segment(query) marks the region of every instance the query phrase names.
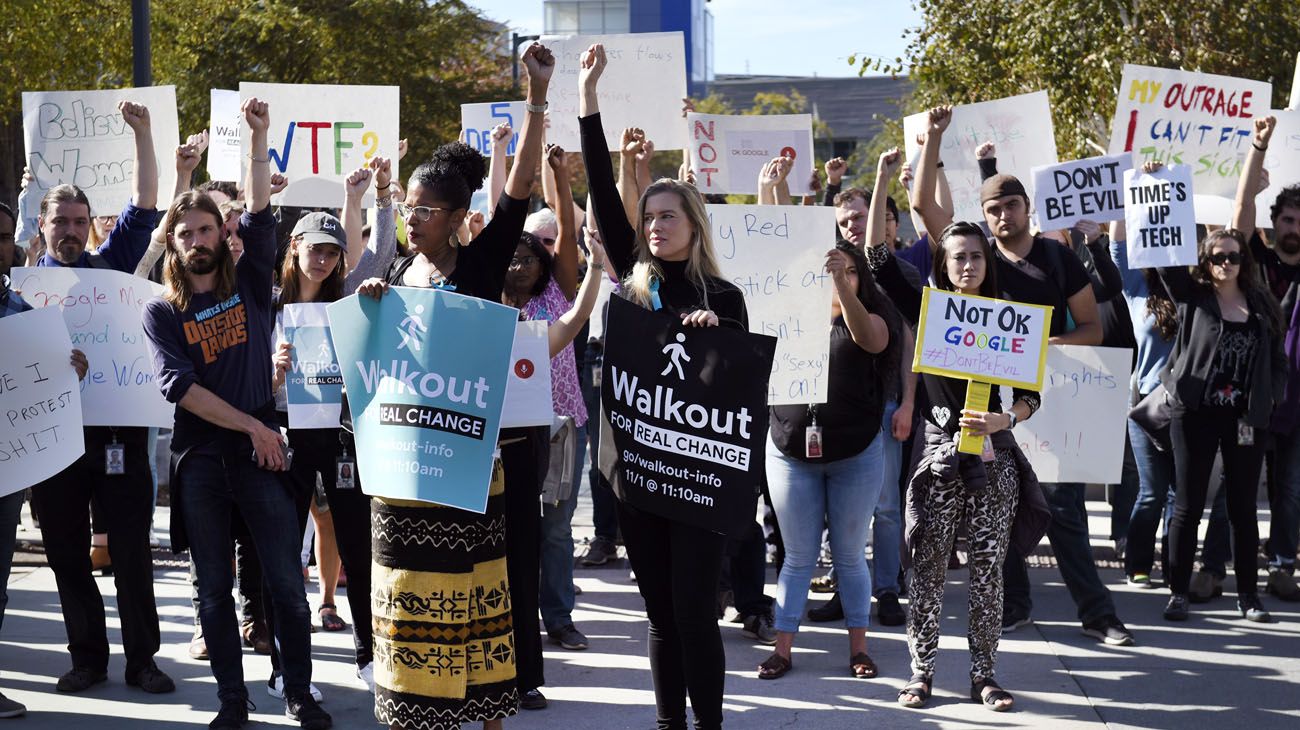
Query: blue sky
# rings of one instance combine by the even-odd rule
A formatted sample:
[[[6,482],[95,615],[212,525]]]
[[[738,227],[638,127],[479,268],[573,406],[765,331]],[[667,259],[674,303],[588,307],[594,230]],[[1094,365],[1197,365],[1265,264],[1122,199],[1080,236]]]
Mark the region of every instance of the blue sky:
[[[715,73],[845,76],[857,73],[846,62],[850,54],[869,54],[890,59],[901,56],[906,45],[905,30],[920,24],[920,17],[907,0],[714,0],[707,5],[714,17],[715,44],[714,63]],[[483,10],[487,16],[527,35],[543,31],[543,0],[467,0]]]

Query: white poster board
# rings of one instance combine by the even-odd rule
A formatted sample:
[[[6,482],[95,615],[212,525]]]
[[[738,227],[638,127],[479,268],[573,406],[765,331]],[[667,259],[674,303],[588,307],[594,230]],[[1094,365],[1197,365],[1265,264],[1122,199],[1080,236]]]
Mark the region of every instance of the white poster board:
[[[778,156],[790,157],[794,163],[787,180],[792,195],[809,195],[808,185],[814,166],[812,126],[812,116],[807,114],[785,115],[716,115],[689,113],[687,117],[689,150],[691,166],[696,174],[696,187],[705,194],[756,194],[759,174],[766,162]]]
[[[546,139],[570,151],[579,151],[579,76],[581,55],[592,44],[603,43],[609,63],[598,81],[598,100],[603,126],[611,152],[618,149],[623,128],[640,127],[660,151],[686,149],[686,128],[681,114],[683,101],[687,94],[684,39],[680,31],[671,32],[598,35],[548,36],[540,40],[555,54],[556,64],[549,90],[550,127]]]
[[[0,318],[0,342],[22,344],[0,348],[0,475],[0,497],[24,489],[57,474],[84,454],[81,398],[75,370],[69,362],[73,346],[57,310],[45,309]]]
[[[745,297],[751,333],[777,337],[777,347],[769,383],[769,405],[819,403],[827,401],[830,307],[833,284],[824,270],[826,252],[834,246],[836,227],[833,208],[825,206],[708,205],[714,244],[723,277],[740,288]]]
[[[1225,225],[1246,154],[1251,147],[1254,117],[1265,114],[1271,105],[1271,84],[1225,76],[1126,64],[1123,70],[1109,148],[1111,154],[1131,152],[1135,169],[1150,160],[1191,167],[1196,194],[1196,222]]]
[[[1271,208],[1282,189],[1300,183],[1300,109],[1288,110],[1273,110],[1268,113],[1277,117],[1277,124],[1271,137],[1265,157],[1264,168],[1269,173],[1270,185],[1256,196],[1256,227],[1272,228]]]
[[[1128,246],[1128,265],[1133,269],[1182,265],[1195,266],[1198,259],[1195,215],[1193,199],[1193,175],[1189,165],[1174,165],[1150,174],[1133,169],[1126,172],[1124,178],[1126,207],[1125,212]]]
[[[507,382],[501,422],[501,428],[539,426],[550,426],[554,418],[549,351],[548,323],[543,320],[518,322],[511,357],[511,366]]]
[[[18,267],[11,272],[12,285],[29,305],[37,309],[51,307],[60,310],[72,345],[86,353],[90,369],[80,387],[84,422],[88,426],[149,426],[169,428],[173,426],[175,406],[164,399],[156,382],[152,358],[143,329],[142,312],[146,301],[162,293],[163,287],[146,279],[117,271],[85,268],[45,267]]]
[[[512,135],[508,142],[507,155],[514,155],[526,113],[525,102],[520,101],[461,104],[461,141],[478,150],[485,156],[491,156],[491,133],[498,124],[507,123],[512,129]]]
[[[1031,172],[1034,167],[1055,164],[1058,160],[1048,96],[1046,90],[1018,96],[954,107],[951,122],[944,134],[940,156],[952,194],[955,220],[977,222],[984,220],[978,194],[982,183],[975,151],[985,142],[994,142],[998,172],[1017,176],[1025,186],[1032,201],[1034,194]],[[928,111],[904,118],[904,135],[907,159],[915,159],[920,152],[915,137],[928,128]]]
[[[1300,52],[1297,56],[1296,68],[1293,79],[1289,103],[1287,109],[1292,110],[1300,109]]]
[[[209,141],[207,169],[210,179],[221,181],[238,182],[242,180],[241,128],[242,118],[240,97],[238,90],[210,89]]]
[[[116,215],[132,198],[135,157],[135,136],[117,109],[121,100],[141,104],[148,107],[155,153],[159,171],[159,190],[165,198],[175,186],[174,151],[180,140],[174,85],[104,90],[22,92],[23,123],[27,165],[35,179],[27,188],[32,200],[39,201],[49,188],[62,184],[74,184],[85,192],[91,204],[91,215]]]
[[[334,350],[325,302],[285,304],[277,326],[282,340],[293,345],[290,366],[284,381],[286,405],[289,427],[295,429],[333,429],[339,427],[342,404],[343,377]]]
[[[1123,219],[1124,213],[1123,175],[1131,166],[1131,155],[1123,154],[1103,156],[1035,168],[1032,172],[1035,210],[1042,230],[1056,230],[1070,228],[1080,220],[1090,220],[1097,223],[1109,222]]]
[[[346,178],[374,156],[391,158],[393,179],[399,179],[398,160],[400,89],[396,86],[281,84],[240,82],[240,102],[255,97],[269,104],[270,124],[268,139],[271,172],[284,174],[289,179],[288,186],[272,200],[278,205],[338,208],[344,203]],[[249,129],[241,119],[242,152],[249,151]],[[363,199],[363,207],[373,205],[374,193],[370,188]]]
[[[1038,390],[1043,376],[1048,344],[1051,307],[963,294],[924,287],[912,371],[995,384]]]
[[[1132,351],[1126,348],[1051,346],[1048,350],[1046,375],[1041,393],[1043,406],[1030,419],[1017,425],[1013,433],[1041,482],[1078,482],[1096,484],[1118,484],[1121,479],[1129,404]],[[1003,391],[1003,404],[1010,403],[1010,391]]]

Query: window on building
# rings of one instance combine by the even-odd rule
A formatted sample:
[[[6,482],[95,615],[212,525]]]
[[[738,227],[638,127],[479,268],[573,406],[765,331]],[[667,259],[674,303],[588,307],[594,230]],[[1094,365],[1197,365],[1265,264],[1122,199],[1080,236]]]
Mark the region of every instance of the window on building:
[[[610,34],[630,32],[630,19],[628,0],[549,0],[545,5],[545,33],[558,35],[569,34]]]

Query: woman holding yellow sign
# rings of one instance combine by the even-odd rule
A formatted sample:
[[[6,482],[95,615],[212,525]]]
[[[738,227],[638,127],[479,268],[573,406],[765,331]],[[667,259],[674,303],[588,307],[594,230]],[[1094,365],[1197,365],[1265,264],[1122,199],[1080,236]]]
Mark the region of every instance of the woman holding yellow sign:
[[[1005,412],[995,389],[986,411],[965,408],[969,379],[926,373],[922,376],[932,406],[924,414],[923,451],[907,492],[906,537],[915,573],[910,589],[910,607],[907,630],[913,674],[897,700],[905,707],[922,708],[930,697],[938,645],[940,612],[948,561],[958,529],[965,526],[970,540],[969,640],[971,654],[971,698],[998,712],[1010,709],[1014,699],[993,680],[996,652],[1001,632],[1003,591],[1001,566],[1007,551],[1023,483],[1038,487],[1031,467],[1010,433],[1016,423],[1030,418],[1040,405],[1039,393],[1014,387],[1012,405]],[[939,290],[992,298],[998,297],[992,247],[978,226],[958,221],[941,233],[931,276]],[[957,444],[963,433],[984,440],[980,455],[960,452]]]

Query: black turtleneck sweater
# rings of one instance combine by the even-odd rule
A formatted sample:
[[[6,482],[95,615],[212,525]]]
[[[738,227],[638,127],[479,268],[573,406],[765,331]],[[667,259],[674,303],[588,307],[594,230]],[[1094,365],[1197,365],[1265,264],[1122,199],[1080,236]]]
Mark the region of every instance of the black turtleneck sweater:
[[[599,113],[580,118],[581,144],[587,171],[594,218],[601,234],[611,267],[620,279],[627,278],[637,260],[636,232],[628,220],[618,193],[609,151]],[[717,314],[721,324],[748,330],[749,326],[744,298],[740,290],[728,281],[715,277],[706,277],[703,288],[686,274],[686,262],[655,259],[663,274],[658,293],[664,311],[681,315],[704,307]]]

